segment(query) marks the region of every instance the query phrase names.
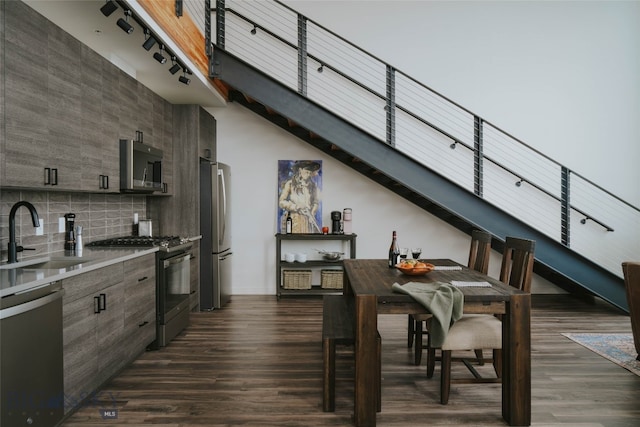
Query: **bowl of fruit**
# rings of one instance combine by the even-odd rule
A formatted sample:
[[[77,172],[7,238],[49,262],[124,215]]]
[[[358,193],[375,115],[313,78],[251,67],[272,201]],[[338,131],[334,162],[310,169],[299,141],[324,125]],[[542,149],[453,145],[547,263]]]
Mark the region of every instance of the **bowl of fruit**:
[[[402,259],[397,265],[396,263],[396,268],[404,274],[408,275],[417,276],[426,274],[434,270],[434,265],[429,263],[424,262],[420,260],[410,259]]]

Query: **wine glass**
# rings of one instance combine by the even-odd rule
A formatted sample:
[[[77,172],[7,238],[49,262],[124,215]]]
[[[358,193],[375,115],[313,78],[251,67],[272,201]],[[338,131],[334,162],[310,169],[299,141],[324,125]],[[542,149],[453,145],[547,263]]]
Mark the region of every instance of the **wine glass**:
[[[400,258],[402,259],[406,259],[408,255],[408,248],[401,248],[400,251]]]
[[[422,250],[421,248],[412,248],[411,250],[413,259],[417,259],[420,257]]]

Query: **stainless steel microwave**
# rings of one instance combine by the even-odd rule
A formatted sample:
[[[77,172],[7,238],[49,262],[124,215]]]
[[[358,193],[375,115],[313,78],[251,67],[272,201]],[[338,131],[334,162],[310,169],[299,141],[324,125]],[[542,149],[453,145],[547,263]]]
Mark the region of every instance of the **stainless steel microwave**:
[[[137,141],[120,139],[120,188],[121,192],[151,192],[162,191],[163,187],[162,176],[162,162],[163,154],[161,150],[149,146]]]

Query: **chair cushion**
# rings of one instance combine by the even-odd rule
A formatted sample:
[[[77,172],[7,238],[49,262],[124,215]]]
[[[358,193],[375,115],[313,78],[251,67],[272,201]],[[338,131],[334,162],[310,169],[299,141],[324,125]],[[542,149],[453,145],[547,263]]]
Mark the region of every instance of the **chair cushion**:
[[[440,349],[445,350],[464,350],[487,349],[500,349],[502,342],[502,323],[496,316],[480,314],[469,314],[456,321],[453,326],[449,329],[444,342]]]

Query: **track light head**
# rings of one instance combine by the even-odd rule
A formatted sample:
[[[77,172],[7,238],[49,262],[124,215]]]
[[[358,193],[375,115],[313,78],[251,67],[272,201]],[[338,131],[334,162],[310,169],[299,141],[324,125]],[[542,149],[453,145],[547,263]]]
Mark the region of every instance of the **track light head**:
[[[111,0],[107,0],[107,1],[100,9],[103,15],[107,17],[111,15],[114,11],[118,9],[118,7],[116,3]]]
[[[257,29],[256,25],[254,25],[252,30],[249,32],[253,35],[255,35],[257,33]]]
[[[165,64],[167,61],[166,57],[163,55],[164,47],[163,45],[160,45],[159,50],[159,52],[155,52],[153,56],[153,58],[161,64]]]
[[[318,73],[322,73],[324,69],[324,65],[322,64],[318,67],[317,71]]]
[[[144,30],[145,36],[145,41],[142,45],[143,48],[148,51],[155,45],[156,41],[156,39],[152,36],[150,31],[147,29]]]
[[[184,68],[183,70],[183,74],[181,77],[180,75],[178,80],[182,83],[189,86],[190,80],[186,75],[192,73],[186,68]]]
[[[173,65],[170,67],[169,71],[171,74],[175,74],[181,69],[180,65],[176,63],[176,57],[172,55],[171,60]]]
[[[165,64],[167,60],[160,52],[156,52],[153,56],[155,60],[159,62],[161,64]]]
[[[131,16],[131,12],[130,10],[126,10],[125,12],[125,16],[124,20],[123,18],[118,19],[117,24],[120,28],[128,34],[130,34],[133,32],[134,28],[128,21],[129,16]]]

